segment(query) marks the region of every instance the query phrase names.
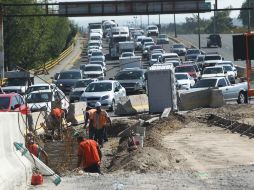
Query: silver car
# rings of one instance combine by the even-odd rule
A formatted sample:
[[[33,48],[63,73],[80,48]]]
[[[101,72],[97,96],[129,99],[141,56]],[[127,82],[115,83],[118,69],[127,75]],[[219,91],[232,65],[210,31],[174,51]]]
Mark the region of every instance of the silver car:
[[[100,102],[103,108],[108,109],[111,111],[114,111],[120,97],[124,97],[126,96],[126,92],[125,88],[123,88],[119,82],[114,80],[102,80],[104,81],[99,81],[90,83],[87,87],[85,91],[81,96],[80,101],[84,101],[88,103],[86,104],[91,107],[94,107],[96,102]]]

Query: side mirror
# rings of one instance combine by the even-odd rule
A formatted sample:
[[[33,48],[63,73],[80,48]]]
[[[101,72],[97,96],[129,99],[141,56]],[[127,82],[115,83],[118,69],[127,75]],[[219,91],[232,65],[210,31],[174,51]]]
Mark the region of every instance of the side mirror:
[[[224,60],[224,57],[221,59]]]
[[[218,85],[218,87],[223,87],[223,85]]]
[[[117,88],[115,88],[114,92],[118,92],[120,90]]]
[[[54,80],[54,77],[51,76],[50,79]]]
[[[227,74],[227,71],[224,71],[224,74]]]

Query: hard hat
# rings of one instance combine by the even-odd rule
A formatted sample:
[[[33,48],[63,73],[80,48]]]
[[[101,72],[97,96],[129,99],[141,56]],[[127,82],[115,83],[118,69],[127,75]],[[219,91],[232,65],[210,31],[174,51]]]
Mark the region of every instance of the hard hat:
[[[96,102],[95,107],[101,107],[101,103],[100,102]]]

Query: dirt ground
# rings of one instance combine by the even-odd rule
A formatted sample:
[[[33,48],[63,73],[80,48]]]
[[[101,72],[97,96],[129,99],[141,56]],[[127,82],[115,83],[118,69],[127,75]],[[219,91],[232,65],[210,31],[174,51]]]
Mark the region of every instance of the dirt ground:
[[[64,186],[58,186],[62,189],[66,189],[72,185],[76,187],[75,189],[83,189],[88,186],[91,189],[97,189],[101,187],[105,189],[231,189],[254,189],[253,181],[254,161],[254,140],[236,133],[232,133],[229,131],[219,127],[213,126],[198,119],[199,116],[212,113],[218,115],[242,122],[247,122],[251,124],[252,119],[254,115],[254,106],[250,105],[228,105],[217,109],[200,109],[183,113],[183,115],[175,114],[171,114],[169,118],[157,121],[151,125],[147,127],[144,143],[144,148],[139,147],[137,150],[127,151],[127,138],[112,137],[105,145],[103,149],[103,161],[102,170],[104,175],[100,176],[96,175],[83,174],[79,177],[69,176],[65,176]],[[45,184],[41,189],[46,189],[53,186]],[[84,180],[87,186],[84,186]]]

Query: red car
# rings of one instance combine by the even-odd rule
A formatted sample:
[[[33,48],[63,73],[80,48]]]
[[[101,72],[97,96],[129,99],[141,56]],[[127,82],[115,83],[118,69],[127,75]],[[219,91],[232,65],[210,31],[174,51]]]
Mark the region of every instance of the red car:
[[[197,73],[195,68],[194,65],[190,64],[186,64],[184,65],[176,66],[175,68],[175,72],[180,73],[182,72],[189,73],[189,75],[195,79],[197,79],[198,75],[198,73]]]
[[[0,94],[0,112],[21,112],[23,114],[27,114],[29,113],[29,109],[26,105],[23,97],[20,95],[16,93],[11,93],[7,94]]]

